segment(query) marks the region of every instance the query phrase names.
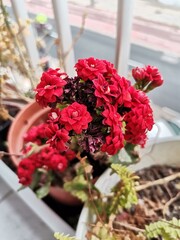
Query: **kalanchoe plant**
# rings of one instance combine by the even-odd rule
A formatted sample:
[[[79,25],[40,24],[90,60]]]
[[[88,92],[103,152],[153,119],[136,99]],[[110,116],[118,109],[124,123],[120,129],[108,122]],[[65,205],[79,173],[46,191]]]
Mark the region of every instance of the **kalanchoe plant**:
[[[70,78],[66,73],[62,73],[59,69],[50,69],[42,74],[40,82],[35,89],[36,95],[36,101],[43,107],[50,107],[50,110],[47,121],[44,125],[33,127],[25,138],[26,142],[33,142],[30,147],[25,149],[25,157],[21,162],[18,169],[18,175],[21,183],[25,185],[31,184],[33,179],[40,179],[35,175],[37,169],[42,169],[38,172],[47,176],[43,179],[48,189],[53,181],[53,174],[58,175],[63,172],[72,165],[70,161],[80,162],[88,165],[90,159],[98,153],[102,152],[105,156],[109,156],[109,160],[104,156],[106,168],[110,166],[111,162],[116,160],[120,151],[124,148],[131,158],[133,163],[138,160],[138,156],[135,150],[135,146],[139,146],[144,147],[147,140],[147,132],[152,129],[154,122],[152,109],[148,98],[145,93],[162,84],[163,80],[157,68],[149,66],[142,68],[135,68],[132,72],[136,82],[133,87],[130,81],[118,74],[112,63],[105,60],[95,59],[93,57],[86,59],[81,59],[76,63],[75,68],[77,76]],[[83,172],[76,169],[75,175]],[[89,163],[93,166],[92,173],[94,170],[95,164]],[[87,176],[83,176],[86,182]],[[82,162],[83,157],[87,157]]]

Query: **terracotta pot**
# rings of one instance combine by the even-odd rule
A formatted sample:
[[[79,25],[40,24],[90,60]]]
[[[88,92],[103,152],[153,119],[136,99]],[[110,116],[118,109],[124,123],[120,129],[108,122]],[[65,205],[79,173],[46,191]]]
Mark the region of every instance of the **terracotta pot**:
[[[47,119],[47,115],[50,109],[46,108],[42,109],[36,102],[33,102],[28,104],[23,108],[21,110],[16,116],[10,127],[8,134],[7,141],[8,139],[8,145],[9,153],[12,154],[17,154],[15,155],[21,154],[21,150],[23,146],[23,137],[26,132],[33,126],[37,125],[43,122]],[[13,162],[15,166],[18,166],[20,159],[16,156],[11,156]]]
[[[62,188],[58,186],[55,186],[50,188],[50,195],[56,200],[62,203],[70,206],[74,205],[78,206],[76,205],[82,205],[82,201],[81,201],[77,198],[72,195],[68,192],[67,192]]]

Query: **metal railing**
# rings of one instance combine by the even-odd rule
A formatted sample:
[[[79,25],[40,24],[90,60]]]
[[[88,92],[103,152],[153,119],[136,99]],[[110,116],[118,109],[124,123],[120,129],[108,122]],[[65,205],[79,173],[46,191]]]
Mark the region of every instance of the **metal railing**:
[[[130,50],[130,39],[132,26],[133,6],[134,0],[118,0],[117,13],[116,38],[115,58],[114,62],[117,69],[120,74],[126,76],[128,71],[128,65]],[[64,69],[70,76],[74,74],[74,65],[75,63],[74,50],[72,47],[69,52],[69,46],[73,46],[73,42],[68,19],[68,9],[67,0],[52,0],[52,5],[58,36],[58,40],[59,38],[61,44],[59,44],[60,51],[62,56],[65,56],[68,50],[68,56],[65,57],[64,62]],[[36,45],[35,37],[30,25],[29,27],[29,35],[23,34],[25,45],[27,49],[32,67],[33,67],[35,70],[39,62],[39,58],[38,51]],[[11,0],[12,7],[17,21],[19,24],[19,19],[24,20],[28,19],[28,15],[25,0]]]

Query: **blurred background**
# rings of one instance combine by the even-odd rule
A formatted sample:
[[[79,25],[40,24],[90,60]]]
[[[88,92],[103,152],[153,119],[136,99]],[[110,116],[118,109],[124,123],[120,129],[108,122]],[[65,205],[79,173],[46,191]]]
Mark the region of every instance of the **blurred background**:
[[[116,64],[116,66],[126,64],[126,58],[128,53],[128,70],[133,66],[140,66],[149,64],[158,67],[164,78],[164,85],[160,88],[149,95],[153,103],[163,107],[167,107],[175,111],[180,112],[180,82],[179,78],[180,74],[180,13],[180,0],[138,0],[131,1],[103,0],[71,0],[67,1],[67,7],[57,1],[43,0],[26,0],[25,3],[29,17],[32,21],[33,31],[38,42],[40,56],[45,62],[48,58],[49,64],[59,67],[58,42],[58,32],[57,28],[61,28],[61,33],[68,45],[68,40],[65,35],[68,33],[68,26],[70,26],[70,32],[74,46],[70,46],[72,42],[70,40],[70,45],[65,47],[66,49],[73,50],[75,60],[82,58],[93,56],[96,58],[106,59]],[[11,2],[6,0],[4,1],[10,14],[14,19]],[[120,63],[117,64],[118,52],[123,50],[126,51],[125,55],[120,57]],[[58,16],[61,23],[63,21],[64,31],[57,21]],[[59,3],[62,12],[58,14],[58,5]],[[64,21],[66,16],[61,16],[67,14],[68,23]],[[19,1],[12,1],[14,3]],[[124,7],[125,11],[122,11]]]

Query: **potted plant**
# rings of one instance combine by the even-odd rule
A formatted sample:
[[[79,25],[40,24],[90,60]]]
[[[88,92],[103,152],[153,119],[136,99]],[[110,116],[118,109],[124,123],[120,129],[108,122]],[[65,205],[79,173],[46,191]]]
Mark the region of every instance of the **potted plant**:
[[[52,185],[60,183],[66,191],[77,197],[82,201],[89,203],[91,208],[95,209],[96,217],[102,215],[105,224],[109,223],[109,217],[119,208],[121,204],[123,209],[137,203],[136,190],[136,179],[122,163],[128,165],[139,161],[139,156],[136,147],[139,146],[144,147],[147,140],[147,133],[152,127],[154,123],[152,110],[146,93],[159,86],[164,82],[157,68],[149,66],[133,69],[132,74],[135,80],[134,86],[126,78],[119,76],[116,70],[112,64],[105,60],[90,58],[86,59],[81,59],[76,63],[75,68],[77,72],[77,76],[71,78],[65,73],[60,72],[60,69],[50,69],[42,74],[41,80],[35,89],[36,93],[36,102],[45,109],[48,107],[48,117],[46,122],[39,125],[33,126],[28,131],[24,137],[24,144],[21,160],[18,166],[18,172],[19,180],[23,185],[32,187],[40,197],[46,196],[50,190]],[[113,171],[120,175],[121,179],[117,186],[123,186],[123,188],[114,188],[114,193],[106,196],[102,195],[100,190],[96,187],[95,183],[97,175],[95,175],[96,169],[106,169],[111,166]],[[124,151],[127,158],[125,162],[122,162],[122,151]],[[119,204],[110,211],[114,201]],[[115,195],[123,197],[116,202]],[[108,209],[107,215],[102,209]],[[94,234],[90,234],[89,239],[93,238]]]
[[[23,150],[24,156],[21,156],[21,161],[18,167],[18,175],[21,183],[25,185],[29,185],[38,192],[40,196],[45,196],[49,191],[51,186],[57,183],[57,179],[68,190],[83,201],[87,201],[87,195],[88,189],[86,176],[83,169],[87,165],[87,171],[92,171],[93,176],[92,181],[95,182],[98,176],[111,165],[112,161],[118,161],[118,154],[123,148],[129,157],[129,164],[139,160],[136,150],[136,145],[144,146],[147,139],[147,131],[151,129],[154,123],[152,110],[146,93],[163,83],[162,78],[157,68],[149,66],[142,68],[136,68],[132,71],[135,82],[134,86],[127,79],[118,75],[117,71],[111,63],[105,60],[95,59],[93,57],[86,59],[81,59],[76,63],[75,68],[77,72],[77,76],[70,78],[67,74],[60,71],[60,69],[50,69],[42,74],[41,80],[35,89],[36,95],[35,94],[36,102],[45,110],[47,107],[49,112],[46,124],[28,129]],[[23,146],[23,140],[21,145],[19,151]]]

